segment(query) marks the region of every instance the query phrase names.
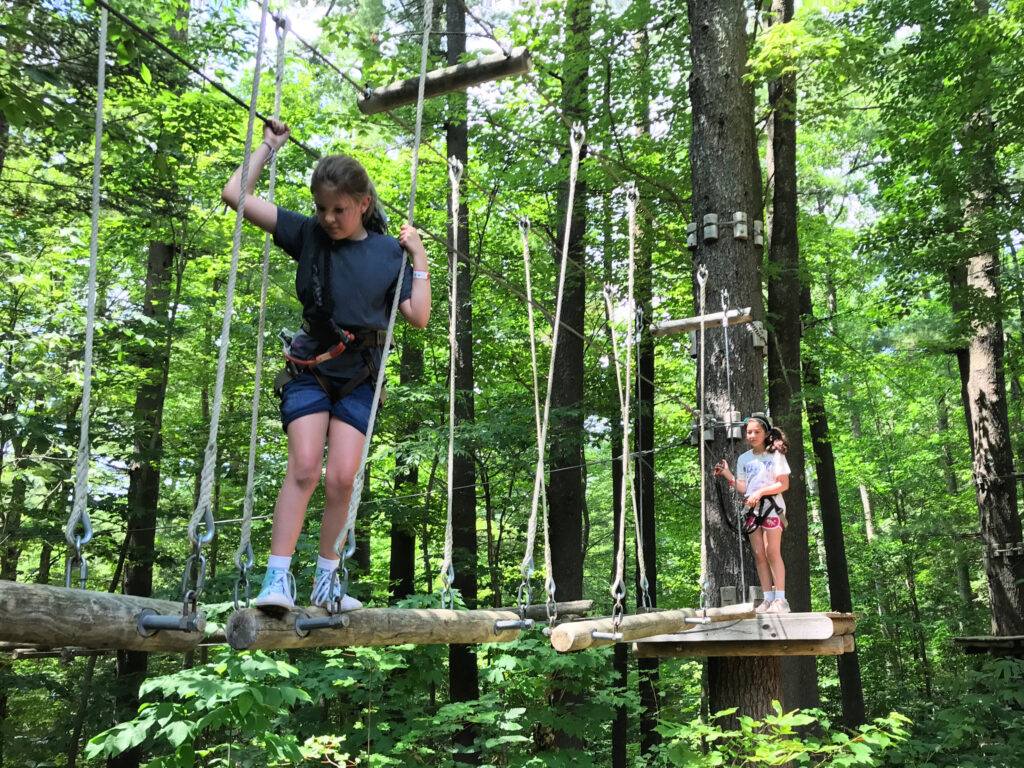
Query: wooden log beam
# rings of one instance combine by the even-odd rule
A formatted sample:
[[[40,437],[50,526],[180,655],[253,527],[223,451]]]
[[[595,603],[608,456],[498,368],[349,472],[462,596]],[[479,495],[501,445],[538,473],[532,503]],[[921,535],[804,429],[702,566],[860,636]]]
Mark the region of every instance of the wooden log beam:
[[[740,657],[759,656],[814,656],[839,655],[852,651],[854,646],[854,635],[842,635],[818,640],[729,641],[685,642],[663,643],[637,642],[632,646],[636,658]]]
[[[735,621],[755,616],[752,604],[737,604],[708,610],[682,609],[636,614],[623,616],[619,628],[622,637],[621,641],[626,642],[677,630],[687,626],[686,619],[698,619],[705,616],[713,622]],[[582,650],[586,648],[611,644],[617,641],[611,639],[594,637],[594,633],[610,633],[614,630],[612,617],[603,618],[560,624],[551,631],[550,638],[552,646],[559,652],[568,652]]]
[[[575,601],[556,602],[557,615],[560,617],[584,615],[593,609],[593,600],[579,600]],[[547,621],[548,616],[546,604],[540,603],[526,606],[526,618],[536,621]],[[494,610],[515,613],[518,617],[519,611],[517,606],[500,607]]]
[[[701,316],[692,317],[652,324],[649,329],[653,336],[669,335],[699,330],[701,323]],[[740,309],[730,309],[725,314],[728,325],[751,322],[753,318],[750,307]],[[721,326],[723,319],[723,312],[704,314],[703,321],[706,330]]]
[[[453,610],[431,609],[367,608],[339,615],[344,619],[344,626],[313,630],[303,636],[296,628],[296,619],[328,617],[328,611],[318,608],[301,608],[275,615],[253,608],[234,611],[226,624],[226,634],[229,645],[236,650],[398,645],[403,644],[470,644],[513,641],[519,635],[519,629],[495,631],[495,621],[515,621],[519,619],[517,613],[489,610]]]
[[[855,629],[855,614],[842,614],[807,612],[783,614],[759,614],[753,618],[726,625],[698,627],[682,632],[646,637],[643,642],[652,644],[682,642],[699,643],[737,641],[751,641],[755,642],[789,640],[822,640],[838,635],[850,635]]]
[[[0,581],[0,642],[15,642],[21,647],[34,645],[49,648],[73,647],[97,650],[119,650],[180,652],[193,649],[202,641],[205,628],[205,616],[200,613],[197,631],[185,632],[164,630],[147,637],[140,636],[137,625],[139,616],[147,609],[161,616],[181,616],[182,605],[176,602],[86,590],[7,581]]]
[[[425,77],[424,98],[430,98],[463,90],[474,85],[525,73],[532,67],[530,55],[525,47],[516,47],[509,56],[501,53],[484,56],[472,61],[428,72]],[[413,77],[373,90],[357,99],[357,107],[364,115],[372,115],[416,102],[418,97],[419,77]]]

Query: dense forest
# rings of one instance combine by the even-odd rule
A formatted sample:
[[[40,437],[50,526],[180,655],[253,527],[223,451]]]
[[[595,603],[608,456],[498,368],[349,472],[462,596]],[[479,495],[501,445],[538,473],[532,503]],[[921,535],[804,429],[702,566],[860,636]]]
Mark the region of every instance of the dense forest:
[[[1024,464],[1024,1],[972,0],[0,0],[0,622],[3,636],[44,619],[13,609],[18,586],[84,587],[86,591],[160,598],[206,615],[208,641],[183,653],[0,641],[0,767],[370,765],[626,766],[733,765],[1018,766],[1024,748],[1024,560],[1017,484]],[[280,370],[280,329],[296,329],[295,265],[224,207],[221,191],[265,120],[279,114],[294,139],[275,158],[274,200],[310,214],[309,176],[318,156],[351,153],[367,167],[396,232],[413,200],[433,279],[433,317],[424,331],[398,322],[356,522],[349,591],[369,607],[437,608],[452,597],[463,610],[533,603],[547,618],[512,642],[233,651],[219,633],[264,567],[286,457],[273,377]],[[739,420],[762,411],[787,433],[791,471],[783,547],[793,611],[856,613],[856,649],[836,656],[640,658],[624,643],[558,654],[541,629],[553,617],[544,604],[589,599],[595,616],[720,605],[724,588],[758,583],[749,546],[731,527],[739,498],[711,471],[746,449]],[[357,103],[367,90],[417,75],[425,45],[428,70],[526,48],[530,71],[424,100],[419,141],[416,104],[365,116]],[[303,585],[313,574],[322,493],[312,503],[295,561]],[[668,321],[716,314],[691,334],[653,334]],[[988,638],[1010,655],[966,654],[956,638]],[[741,309],[750,315],[731,326],[720,313]]]

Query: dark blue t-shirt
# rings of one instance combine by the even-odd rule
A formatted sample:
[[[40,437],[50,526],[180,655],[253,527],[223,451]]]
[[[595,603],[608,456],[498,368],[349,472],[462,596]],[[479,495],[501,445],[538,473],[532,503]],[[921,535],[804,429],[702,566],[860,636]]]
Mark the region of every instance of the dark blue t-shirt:
[[[336,324],[346,330],[369,329],[384,329],[388,327],[395,288],[403,254],[402,249],[396,238],[368,231],[364,240],[329,240],[315,218],[278,207],[275,244],[297,261],[296,292],[305,310],[316,306],[312,277],[314,264],[319,263],[321,249],[329,243],[331,260],[329,271],[333,301],[333,317]],[[337,357],[317,366],[318,370],[334,379],[350,378],[365,367],[360,350],[349,349]],[[412,266],[407,260],[400,301],[410,299],[412,290]],[[309,348],[316,344],[301,330],[296,334],[295,347]],[[375,347],[371,351],[378,366],[382,356],[382,347]]]

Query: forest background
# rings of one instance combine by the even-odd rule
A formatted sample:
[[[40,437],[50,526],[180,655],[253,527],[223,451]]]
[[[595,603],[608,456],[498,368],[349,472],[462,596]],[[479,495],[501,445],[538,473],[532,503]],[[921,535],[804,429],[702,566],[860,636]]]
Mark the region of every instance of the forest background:
[[[529,216],[542,371],[546,370],[564,230],[570,124],[586,125],[566,311],[579,348],[550,383],[555,401],[551,469],[575,475],[583,494],[569,511],[552,496],[554,558],[578,575],[557,596],[585,595],[608,613],[622,449],[612,336],[621,346],[629,317],[625,185],[637,185],[639,325],[697,314],[690,249],[690,28],[738,6],[746,17],[745,52],[766,204],[763,284],[770,356],[780,343],[768,285],[780,272],[772,263],[771,83],[796,78],[796,189],[803,383],[791,405],[827,420],[857,638],[863,714],[845,712],[835,659],[824,657],[803,684],[821,706],[813,715],[717,722],[706,711],[700,660],[664,660],[652,670],[609,648],[559,657],[536,632],[507,647],[365,649],[239,654],[217,647],[185,656],[127,654],[0,661],[0,766],[107,765],[429,764],[580,765],[716,764],[730,759],[779,764],[1013,765],[1023,743],[1021,666],[964,657],[951,638],[989,633],[992,622],[969,423],[961,397],[962,352],[979,322],[1000,328],[1011,488],[1023,455],[1024,278],[1017,255],[1021,240],[1024,3],[873,0],[787,4],[573,2],[470,5],[465,16],[469,56],[525,44],[535,61],[531,74],[426,103],[415,223],[441,238],[429,241],[435,316],[425,332],[399,326],[387,404],[378,423],[360,517],[354,594],[370,604],[435,605],[445,517],[448,392],[447,150],[453,125],[465,124],[468,149],[457,432],[458,530],[457,584],[467,605],[510,605],[517,594],[537,448],[519,217]],[[243,156],[247,113],[209,80],[244,98],[251,86],[259,7],[243,2],[126,2],[111,16],[103,145],[97,318],[90,433],[90,588],[178,598],[209,424],[234,220],[220,204],[219,189]],[[99,6],[85,2],[2,0],[0,15],[0,578],[61,585],[80,419]],[[412,108],[367,119],[339,70],[376,86],[416,73],[423,8],[418,4],[341,1],[281,9],[308,22],[287,42],[281,113],[306,148],[353,153],[366,164],[396,226],[408,201]],[[649,369],[646,418],[637,413],[638,468],[659,607],[696,606],[701,598],[701,467],[690,439],[698,373],[685,338],[643,335]],[[217,524],[203,601],[214,622],[227,617],[237,574],[232,563],[245,490],[260,296],[262,238],[246,230],[235,299],[212,503]],[[787,552],[809,552],[809,607],[832,608],[819,449],[805,415],[806,459],[793,473],[806,480],[806,542],[788,533]],[[270,360],[262,380],[253,538],[258,559],[268,547],[270,514],[287,455],[270,384],[278,363]],[[298,319],[290,260],[272,250],[266,342]],[[307,211],[310,154],[291,144],[278,157],[277,201]],[[980,233],[995,239],[995,259],[982,268],[999,290],[955,290]],[[463,5],[436,12],[431,66],[442,66],[452,44],[443,32]],[[273,111],[273,34],[269,34],[259,109]],[[312,512],[296,559],[312,569],[317,514]],[[982,214],[970,219],[982,155],[989,183]],[[752,326],[735,326],[732,344],[753,345]],[[813,718],[819,727],[800,739],[790,733]],[[610,321],[602,293],[607,283],[614,298]]]

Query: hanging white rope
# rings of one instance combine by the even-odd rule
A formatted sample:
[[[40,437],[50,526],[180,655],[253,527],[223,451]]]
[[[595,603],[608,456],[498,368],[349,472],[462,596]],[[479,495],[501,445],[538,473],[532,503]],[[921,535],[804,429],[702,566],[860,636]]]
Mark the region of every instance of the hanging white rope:
[[[541,440],[541,415],[535,322],[533,308],[532,283],[529,240],[530,230],[530,221],[526,216],[519,218],[519,225],[522,242],[525,284],[533,383],[533,396],[535,411],[535,431],[538,441],[538,451],[543,454],[543,444]],[[531,578],[534,571],[534,552],[538,520],[538,512],[537,505],[533,505],[529,518],[521,570],[522,579],[517,595],[517,601],[521,617],[525,617],[525,608],[532,603],[532,593]],[[542,511],[545,529],[545,541],[547,541],[547,509],[545,496],[541,493],[539,505]],[[550,573],[550,554],[546,549],[546,570]]]
[[[707,515],[705,470],[706,462],[705,426],[706,412],[706,366],[707,362],[705,336],[706,290],[708,271],[705,265],[701,264],[696,274],[699,290],[699,363],[700,367],[699,426],[698,442],[699,446],[700,478],[701,542],[701,551],[700,604],[701,608],[709,608],[709,579],[707,573]]]
[[[545,448],[550,417],[551,383],[554,375],[559,334],[561,327],[561,317],[575,193],[581,151],[585,138],[585,128],[577,122],[570,131],[571,164],[566,209],[566,218],[556,299],[556,309],[553,324],[552,346],[543,413],[538,438],[538,453],[531,506],[531,517],[537,513],[540,497],[544,489]],[[551,564],[551,551],[547,521],[545,516],[544,532],[545,536],[545,563],[547,571],[545,585],[547,600],[549,629],[557,618],[555,595],[555,586]]]
[[[188,535],[193,548],[193,555],[186,567],[186,591],[192,557],[198,559],[200,564],[199,579],[195,592],[201,591],[204,560],[197,554],[201,546],[212,538],[214,531],[211,502],[217,454],[217,439],[230,335],[234,296],[241,246],[241,237],[254,127],[259,89],[260,76],[268,12],[268,0],[262,0],[261,15],[249,109],[245,148],[240,177],[240,190],[233,238],[231,264],[227,286],[221,335],[219,341],[219,353],[208,440],[205,451],[198,497],[196,507],[188,526]],[[198,527],[203,521],[207,529],[201,538],[198,533]]]
[[[78,564],[80,586],[84,588],[87,574],[87,567],[82,548],[92,538],[92,528],[87,509],[90,454],[89,426],[90,420],[91,383],[96,304],[100,197],[100,182],[102,162],[102,138],[104,122],[105,68],[108,22],[107,9],[101,9],[98,49],[97,80],[97,99],[94,130],[94,157],[92,185],[90,251],[90,262],[88,279],[86,325],[80,434],[72,508],[65,530],[66,541],[76,552],[69,556],[65,582],[70,588],[72,565]],[[76,531],[80,523],[82,527],[81,536]]]
[[[464,167],[456,157],[449,160],[449,173],[451,192],[452,243],[449,255],[451,282],[449,294],[450,312],[449,335],[449,435],[447,461],[447,514],[443,556],[439,577],[442,583],[441,608],[454,608],[454,600],[451,589],[454,579],[453,546],[454,462],[456,404],[457,340],[459,251],[458,246],[460,187]]]
[[[269,280],[270,256],[272,237],[268,232],[264,240],[260,302],[255,363],[246,488],[244,497],[239,546],[235,553],[234,562],[240,573],[235,590],[235,606],[239,606],[239,589],[244,589],[245,607],[248,607],[249,599],[248,571],[254,565],[254,556],[251,541],[251,535],[254,501],[255,466],[258,437],[258,429],[266,321],[266,309]],[[277,43],[275,70],[275,89],[273,117],[276,121],[280,118],[285,60],[285,48],[290,22],[282,14],[275,24]],[[277,154],[272,152],[269,167],[269,184],[267,199],[271,203],[275,200]]]
[[[394,292],[391,312],[373,397],[359,465],[354,480],[346,521],[335,542],[334,549],[340,560],[341,582],[340,598],[335,601],[335,606],[340,605],[340,599],[344,597],[347,586],[347,571],[343,563],[355,550],[354,529],[365,479],[365,468],[370,448],[385,375],[387,361],[389,357],[405,273],[407,255],[404,250]],[[424,92],[428,58],[430,32],[432,25],[433,0],[425,0],[421,49],[421,59],[412,160],[408,221],[411,226],[414,222],[414,217],[424,101]],[[348,545],[343,549],[346,539],[350,539]]]

